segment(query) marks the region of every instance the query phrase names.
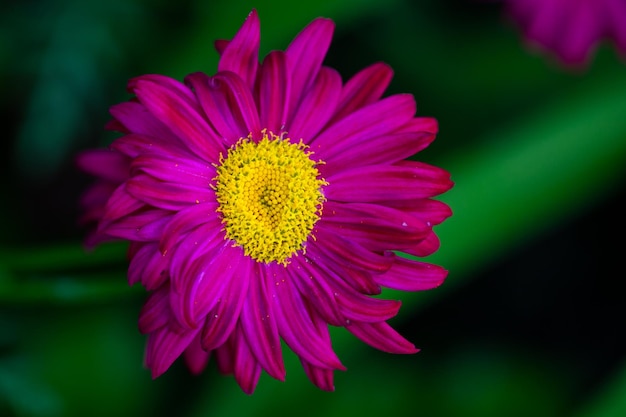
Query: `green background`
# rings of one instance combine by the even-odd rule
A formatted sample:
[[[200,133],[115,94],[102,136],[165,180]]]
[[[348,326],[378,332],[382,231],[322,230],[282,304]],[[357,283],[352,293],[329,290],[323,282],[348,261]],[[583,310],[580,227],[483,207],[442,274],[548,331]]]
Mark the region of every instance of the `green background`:
[[[531,416],[615,417],[626,415],[626,350],[621,342],[626,314],[623,256],[626,138],[626,65],[607,42],[601,45],[587,68],[573,70],[525,47],[517,27],[504,17],[501,3],[465,0],[320,0],[236,2],[191,0],[7,1],[0,3],[0,116],[2,123],[0,193],[0,416],[326,416],[377,415],[450,417]],[[142,289],[125,284],[125,245],[112,243],[87,254],[80,244],[85,232],[76,224],[78,196],[91,181],[74,168],[75,152],[109,143],[116,135],[103,131],[110,105],[129,99],[124,86],[129,78],[149,72],[180,78],[193,71],[216,72],[217,57],[212,40],[232,37],[252,7],[258,10],[262,27],[261,53],[284,48],[301,28],[318,15],[332,18],[338,26],[325,64],[338,68],[345,79],[375,61],[387,61],[396,72],[388,93],[409,92],[416,96],[419,115],[436,116],[441,126],[437,140],[416,158],[450,170],[456,187],[442,197],[455,214],[437,229],[443,245],[429,260],[451,271],[443,286],[427,293],[386,293],[404,301],[399,315],[390,322],[422,350],[418,355],[396,356],[373,350],[341,329],[333,329],[334,347],[349,371],[336,373],[335,393],[320,392],[308,381],[294,356],[286,350],[287,381],[282,383],[263,375],[254,396],[244,395],[231,377],[220,376],[212,363],[201,376],[191,376],[180,361],[155,381],[142,366],[144,339],[137,331],[136,319],[145,295]]]

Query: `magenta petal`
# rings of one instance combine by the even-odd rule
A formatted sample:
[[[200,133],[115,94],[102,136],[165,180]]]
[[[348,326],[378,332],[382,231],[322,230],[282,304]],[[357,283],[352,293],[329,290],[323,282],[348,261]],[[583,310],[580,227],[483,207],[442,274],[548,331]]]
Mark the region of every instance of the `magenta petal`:
[[[316,231],[316,240],[309,241],[308,244],[315,248],[315,252],[322,256],[320,263],[326,263],[349,264],[353,268],[376,273],[381,273],[389,269],[392,263],[392,259],[380,253],[376,253],[365,248],[356,242],[345,239],[333,231],[327,230],[322,225]],[[323,244],[318,243],[323,241]]]
[[[158,208],[166,210],[180,210],[188,207],[191,205],[215,201],[214,191],[208,187],[200,187],[182,182],[177,183],[169,182],[162,182],[144,174],[137,174],[125,183],[127,192],[137,199]]]
[[[131,257],[128,272],[129,285],[133,285],[139,281],[149,291],[159,288],[169,277],[167,270],[170,262],[170,258],[162,255],[159,251],[157,243],[135,243],[135,245],[141,245],[137,251]]]
[[[200,325],[211,310],[216,306],[229,283],[233,276],[233,272],[236,268],[233,261],[228,256],[232,248],[226,243],[214,250],[202,255],[190,264],[183,275],[176,275],[172,270],[172,281],[178,282],[177,288],[171,292],[170,301],[174,315],[182,326],[194,328]]]
[[[107,225],[106,233],[110,236],[131,241],[146,242],[159,240],[165,226],[171,219],[171,213],[163,210],[146,210],[138,213],[125,216]]]
[[[334,380],[334,370],[322,368],[313,365],[301,359],[301,363],[306,374],[309,379],[314,385],[323,390],[328,391],[335,391]]]
[[[419,244],[414,247],[410,248],[403,248],[402,251],[414,256],[421,257],[425,257],[430,255],[437,251],[440,247],[440,243],[439,239],[434,232],[430,231],[427,235]]]
[[[450,189],[453,185],[448,172],[440,168],[417,162],[409,164],[389,166],[381,165],[362,167],[346,170],[325,179],[330,183],[325,188],[326,197],[330,200],[348,202],[383,203],[390,201],[397,200],[434,197]]]
[[[358,109],[376,101],[380,98],[388,86],[393,76],[393,71],[390,66],[384,63],[376,63],[358,72],[346,83],[341,92],[341,98],[335,114],[332,120],[334,122],[340,120]]]
[[[313,21],[302,30],[294,39],[285,51],[288,59],[289,67],[292,83],[290,104],[290,108],[293,109],[297,106],[303,93],[307,90],[309,85],[316,79],[318,72],[329,48],[334,30],[334,23],[331,19],[319,18]]]
[[[339,369],[343,367],[331,347],[330,343],[319,330],[312,323],[316,316],[311,314],[307,309],[304,301],[291,279],[280,269],[285,267],[269,264],[276,273],[271,275],[276,280],[271,287],[272,297],[277,312],[276,319],[281,337],[297,355],[313,365],[329,369]]]
[[[252,10],[232,40],[226,44],[215,44],[221,50],[221,57],[218,67],[218,71],[230,71],[238,75],[247,85],[251,89],[254,85],[258,64],[258,56],[260,40],[260,22],[256,10]]]
[[[190,344],[184,352],[184,359],[187,366],[192,374],[199,375],[206,367],[208,363],[210,357],[210,353],[203,350],[200,344],[200,338],[198,333]]]
[[[152,377],[156,378],[166,371],[171,365],[183,352],[189,345],[197,335],[198,330],[181,330],[172,326],[165,326],[151,333],[148,337],[145,362],[147,367],[152,370]]]
[[[99,227],[99,231],[106,232],[106,225],[111,222],[129,214],[143,207],[144,203],[140,201],[128,193],[127,190],[126,183],[122,183],[119,187],[117,187],[108,200],[105,207],[103,216]]]
[[[170,156],[166,157],[159,155],[142,155],[135,158],[131,165],[131,174],[144,173],[159,181],[185,183],[202,188],[208,188],[216,173],[215,167],[208,163],[186,158],[181,159]]]
[[[154,155],[158,155],[166,157],[175,157],[181,159],[197,159],[177,138],[174,142],[159,138],[136,134],[129,134],[116,139],[111,145],[111,149],[115,150],[129,157],[134,158],[144,154]]]
[[[339,97],[342,82],[341,77],[337,71],[327,67],[322,67],[315,81],[309,90],[306,91],[298,107],[294,112],[288,124],[288,131],[291,138],[297,140],[302,139],[305,143],[309,143],[326,124],[334,113]]]
[[[422,199],[410,200],[398,200],[387,202],[388,205],[408,213],[424,221],[428,225],[430,226],[439,224],[452,215],[452,212],[449,206],[444,202],[437,200],[420,198]]]
[[[127,179],[129,175],[130,159],[124,155],[108,149],[94,149],[81,152],[77,156],[76,161],[78,168],[87,173],[97,177],[103,180],[119,184]]]
[[[141,103],[134,101],[128,101],[114,105],[110,109],[111,115],[125,128],[124,131],[129,133],[164,139],[176,142],[178,141],[177,137],[159,120]]]
[[[275,134],[284,131],[287,121],[290,90],[290,80],[288,76],[288,70],[286,57],[283,51],[272,51],[266,57],[260,69],[258,84],[259,91],[258,96],[258,103],[261,125]]]
[[[202,336],[202,345],[206,350],[210,350],[218,348],[226,342],[233,331],[238,320],[244,303],[248,296],[250,282],[258,277],[254,276],[254,261],[248,257],[244,257],[240,248],[232,248],[235,250],[239,250],[239,254],[230,254],[239,263],[233,263],[232,278],[229,279],[229,283],[219,299],[215,308],[208,313]],[[227,276],[222,279],[228,279]]]
[[[139,331],[143,334],[151,333],[163,327],[167,326],[172,317],[169,306],[169,285],[164,285],[149,295],[141,310],[139,317],[138,324]]]
[[[435,288],[442,284],[446,277],[448,272],[443,268],[439,266],[414,260],[403,258],[398,256],[391,267],[386,273],[375,276],[376,281],[381,285],[390,288],[403,291],[421,291]]]
[[[218,205],[215,201],[211,203],[195,204],[177,212],[167,225],[163,231],[162,238],[160,244],[160,251],[165,254],[186,235],[200,225],[206,225],[209,229],[214,229],[216,234],[221,228],[221,222],[216,211]],[[205,236],[205,241],[211,236]]]
[[[234,347],[233,358],[234,362],[233,373],[235,379],[243,391],[249,395],[253,393],[260,377],[262,369],[259,363],[256,359],[250,347],[240,326],[233,332],[234,342]]]
[[[190,84],[195,90],[202,108],[211,124],[219,134],[226,147],[233,145],[239,138],[248,136],[251,132],[256,135],[261,129],[257,110],[250,90],[244,83],[242,79],[232,72],[224,72],[208,78],[205,74],[199,73],[190,74],[186,78],[186,82]]]
[[[335,298],[335,292],[327,283],[327,278],[323,272],[319,270],[313,265],[309,263],[308,258],[298,258],[292,260],[292,264],[288,270],[290,277],[296,284],[300,293],[306,298],[312,309],[323,318],[328,323],[335,326],[341,326],[345,325],[345,319],[341,313]]]
[[[268,292],[266,288],[268,279],[259,271],[254,279],[250,280],[248,295],[241,311],[240,328],[245,337],[252,352],[263,369],[271,376],[284,382],[285,372],[282,356],[281,345],[275,318],[275,312],[269,299]],[[255,264],[256,269],[260,268],[259,264]]]
[[[355,322],[345,328],[358,338],[364,342],[375,348],[385,352],[399,354],[411,354],[419,351],[415,346],[404,338],[385,322],[371,323],[365,323]]]
[[[325,229],[335,232],[345,238],[352,240],[373,251],[381,251],[411,247],[420,242],[430,230],[429,226],[422,220],[402,211],[393,208],[375,204],[363,204],[359,203],[345,204],[340,204],[330,201],[325,204],[322,222]]]
[[[392,133],[411,121],[416,111],[416,105],[413,96],[409,94],[398,94],[384,99],[364,107],[325,129],[310,144],[311,150],[320,156],[324,161],[329,162],[332,158],[347,148],[351,148],[371,138]]]
[[[204,118],[195,98],[191,93],[184,90],[185,86],[173,80],[154,82],[148,79],[143,78],[135,81],[133,90],[139,99],[153,115],[163,122],[171,131],[175,133],[186,146],[196,155],[206,161],[216,161],[223,148],[220,140],[211,129]]]

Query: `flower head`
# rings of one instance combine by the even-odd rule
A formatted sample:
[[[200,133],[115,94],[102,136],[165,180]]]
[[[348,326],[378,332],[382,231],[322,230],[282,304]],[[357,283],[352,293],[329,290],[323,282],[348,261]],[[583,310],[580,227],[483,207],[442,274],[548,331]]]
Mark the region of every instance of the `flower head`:
[[[578,66],[585,64],[589,59],[594,49],[600,41],[607,39],[612,40],[621,54],[626,54],[626,1],[622,0],[506,0],[509,14],[524,28],[525,34],[530,44],[553,52],[566,64]]]
[[[453,186],[446,170],[406,159],[428,146],[438,132],[436,119],[416,116],[415,98],[407,93],[381,98],[393,74],[387,64],[375,63],[344,83],[336,70],[322,65],[334,28],[332,21],[319,17],[302,30],[285,51],[273,51],[258,63],[260,22],[254,10],[231,41],[217,41],[216,46],[221,56],[217,74],[192,73],[182,83],[161,75],[145,75],[131,80],[127,86],[135,98],[112,107],[113,121],[107,126],[124,134],[106,150],[88,151],[79,158],[81,165],[101,179],[86,202],[88,218],[99,220],[93,241],[115,238],[130,241],[128,282],[141,284],[151,293],[139,316],[139,330],[148,335],[145,362],[157,378],[182,354],[192,372],[201,372],[212,354],[223,373],[232,374],[245,392],[252,393],[262,370],[282,381],[285,377],[281,346],[283,342],[296,353],[312,383],[323,389],[333,390],[333,370],[345,369],[332,349],[328,325],[343,327],[375,348],[394,353],[414,353],[418,350],[386,323],[400,309],[400,301],[377,298],[383,287],[409,291],[428,290],[441,284],[447,274],[444,268],[397,255],[401,252],[420,257],[433,253],[440,245],[432,229],[451,214],[447,205],[432,198]]]

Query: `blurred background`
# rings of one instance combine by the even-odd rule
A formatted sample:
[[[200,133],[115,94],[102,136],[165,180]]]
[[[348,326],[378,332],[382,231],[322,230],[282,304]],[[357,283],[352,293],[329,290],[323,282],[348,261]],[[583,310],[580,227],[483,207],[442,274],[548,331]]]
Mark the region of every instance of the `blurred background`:
[[[622,341],[626,304],[623,266],[625,221],[623,203],[626,192],[626,64],[608,43],[601,44],[587,68],[573,70],[526,48],[517,27],[505,17],[501,3],[466,0],[302,0],[298,1],[106,0],[4,0],[0,5],[0,115],[3,131],[0,147],[0,416],[252,416],[281,415],[322,416],[380,415],[446,417],[534,416],[613,417],[626,415],[626,348]],[[129,99],[124,86],[129,78],[146,73],[160,73],[179,79],[194,71],[216,72],[217,57],[212,40],[232,37],[253,6],[259,12],[262,28],[261,56],[273,49],[284,49],[299,30],[318,15],[332,18],[338,27],[325,64],[337,68],[345,79],[372,62],[385,61],[396,70],[388,93],[414,93],[420,115],[436,116],[441,126],[437,141],[415,158],[449,170],[457,186],[443,197],[455,214],[437,229],[443,246],[429,260],[451,271],[443,287],[420,294],[385,293],[404,302],[392,325],[423,350],[415,356],[395,356],[370,349],[342,329],[333,330],[334,347],[349,371],[336,374],[336,392],[321,392],[308,381],[293,354],[286,350],[287,382],[281,383],[263,375],[254,396],[244,395],[231,377],[220,376],[212,363],[201,376],[191,376],[180,361],[154,382],[142,365],[144,340],[135,323],[145,295],[141,288],[126,285],[125,245],[112,243],[86,253],[81,242],[86,232],[77,225],[78,197],[91,180],[76,170],[73,157],[79,150],[108,144],[116,135],[103,131],[110,105]]]

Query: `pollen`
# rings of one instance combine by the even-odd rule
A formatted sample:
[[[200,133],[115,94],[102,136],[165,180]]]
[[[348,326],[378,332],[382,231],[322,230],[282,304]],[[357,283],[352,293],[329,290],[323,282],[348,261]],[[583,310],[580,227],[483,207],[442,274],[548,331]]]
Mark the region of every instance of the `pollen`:
[[[277,136],[264,130],[261,140],[255,141],[251,135],[241,139],[229,149],[226,156],[220,155],[214,186],[226,237],[242,248],[245,254],[259,262],[266,263],[276,262],[285,265],[291,256],[306,249],[306,242],[320,217],[324,199],[322,188],[328,183],[320,177],[317,166],[323,162],[311,159],[312,153],[302,141],[295,143],[283,135]]]

